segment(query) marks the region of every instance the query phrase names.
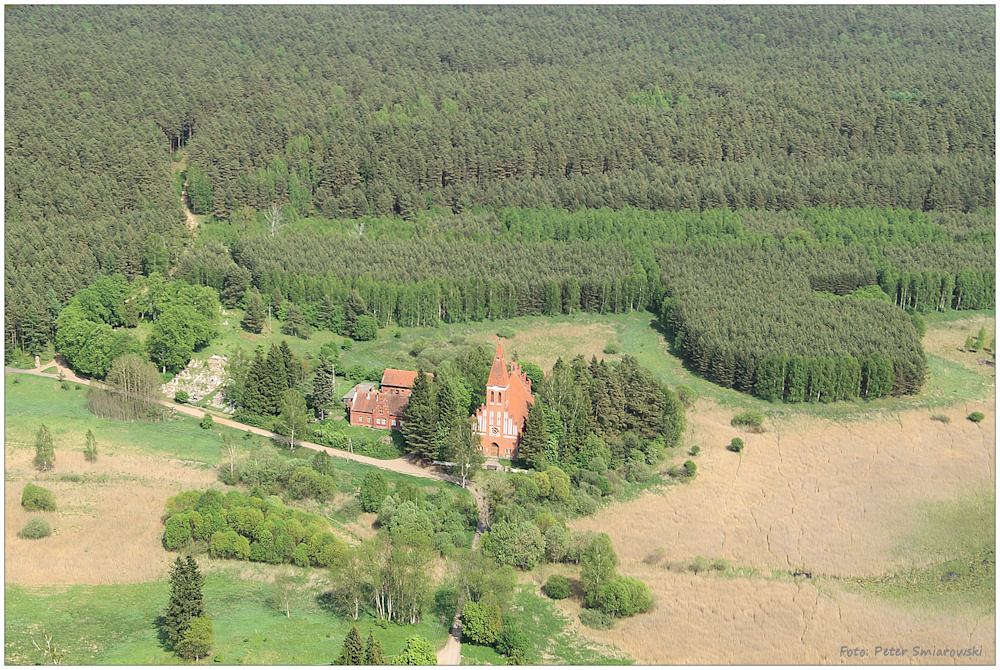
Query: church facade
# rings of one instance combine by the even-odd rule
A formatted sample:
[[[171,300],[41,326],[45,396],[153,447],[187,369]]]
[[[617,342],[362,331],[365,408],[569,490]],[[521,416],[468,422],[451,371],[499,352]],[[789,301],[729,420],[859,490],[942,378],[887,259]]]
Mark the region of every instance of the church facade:
[[[477,410],[475,432],[481,437],[481,447],[484,455],[504,458],[516,458],[518,447],[530,406],[534,404],[534,396],[531,390],[531,382],[526,377],[520,366],[515,362],[508,365],[505,360],[502,345],[498,343],[486,388],[486,402]]]

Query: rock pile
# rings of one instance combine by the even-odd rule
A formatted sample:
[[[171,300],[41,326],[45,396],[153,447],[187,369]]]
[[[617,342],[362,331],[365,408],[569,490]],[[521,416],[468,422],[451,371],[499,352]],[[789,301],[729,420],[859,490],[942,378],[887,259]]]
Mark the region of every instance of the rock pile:
[[[173,398],[179,389],[185,391],[189,394],[189,402],[194,403],[214,392],[221,386],[225,378],[225,365],[229,358],[224,355],[213,355],[206,361],[194,359],[169,382],[163,385],[162,389],[164,394],[169,398]],[[224,411],[232,412],[236,409],[231,405],[225,402],[222,393],[215,393],[209,404]]]

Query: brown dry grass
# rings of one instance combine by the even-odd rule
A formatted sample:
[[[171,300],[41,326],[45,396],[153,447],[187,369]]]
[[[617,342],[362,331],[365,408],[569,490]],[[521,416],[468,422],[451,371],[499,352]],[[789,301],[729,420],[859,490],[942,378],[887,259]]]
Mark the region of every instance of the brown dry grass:
[[[593,640],[615,643],[643,663],[840,663],[839,645],[961,646],[983,644],[986,657],[971,662],[993,663],[995,617],[977,622],[965,615],[913,613],[878,600],[803,583],[759,579],[706,577],[666,571],[662,563],[686,563],[696,556],[721,558],[762,571],[804,569],[817,575],[872,576],[927,561],[899,553],[899,539],[915,531],[919,504],[957,499],[971,491],[994,487],[995,432],[993,403],[958,405],[942,412],[951,418],[949,425],[930,420],[930,410],[915,410],[850,424],[800,416],[771,425],[765,434],[750,434],[730,426],[732,412],[702,400],[691,418],[686,444],[700,444],[698,476],[690,483],[651,493],[571,523],[572,529],[609,532],[619,556],[619,572],[645,579],[660,601],[655,612],[629,619],[615,631],[580,630]],[[742,455],[730,452],[724,446],[736,435],[748,445]],[[989,420],[977,426],[964,418],[974,409],[986,412]],[[664,556],[656,566],[642,562],[660,547]]]
[[[76,449],[56,449],[58,471],[40,474],[32,468],[33,451],[5,448],[5,582],[29,585],[51,585],[137,583],[162,578],[175,555],[161,548],[162,526],[159,521],[166,499],[181,490],[207,487],[216,481],[213,469],[170,459],[120,453],[113,458],[101,456],[95,464],[87,463]],[[53,526],[54,536],[39,540],[24,540],[15,535],[30,516],[40,513],[26,511],[20,506],[21,491],[26,482],[34,482],[54,491],[58,506],[55,512],[42,513]],[[71,482],[60,480],[60,476],[71,473],[84,474],[104,481]]]
[[[621,622],[615,630],[597,631],[581,626],[577,629],[589,639],[618,646],[642,664],[751,664],[916,663],[933,664],[954,662],[992,664],[995,657],[994,620],[976,622],[971,616],[913,614],[874,599],[838,592],[832,596],[828,590],[807,582],[769,581],[762,579],[730,579],[668,573],[644,565],[644,569],[627,571],[648,583],[658,602],[653,612]],[[915,644],[925,648],[983,646],[983,656],[975,659],[914,659],[910,656],[872,658],[876,645],[912,648]],[[841,646],[868,648],[868,657],[864,659],[840,657]],[[580,607],[577,601],[557,601],[564,612],[577,622]]]
[[[728,558],[732,563],[764,568],[801,569],[833,575],[858,576],[881,573],[901,563],[891,550],[917,503],[951,500],[970,490],[993,487],[995,464],[995,425],[987,420],[978,426],[964,419],[970,410],[981,409],[992,415],[992,406],[960,406],[941,412],[951,417],[950,425],[931,420],[927,410],[905,412],[867,423],[843,424],[812,418],[791,419],[763,434],[752,434],[730,427],[731,412],[703,402],[691,419],[687,444],[699,444],[698,475],[690,484],[671,488],[663,494],[648,493],[632,503],[617,505],[572,524],[575,529],[609,532],[625,566],[635,564],[661,546],[668,561],[686,561],[697,555]],[[747,443],[742,455],[728,451],[724,446],[736,435]]]

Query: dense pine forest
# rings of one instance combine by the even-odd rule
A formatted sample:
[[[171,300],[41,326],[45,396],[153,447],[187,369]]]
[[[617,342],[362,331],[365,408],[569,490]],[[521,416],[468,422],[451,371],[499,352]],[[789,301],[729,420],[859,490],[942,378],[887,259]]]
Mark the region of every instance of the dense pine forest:
[[[364,315],[380,328],[585,311],[604,313],[649,309],[659,315],[681,355],[712,381],[769,398],[819,401],[919,391],[927,366],[909,313],[995,306],[995,8],[874,6],[622,7],[82,7],[11,7],[6,11],[5,350],[33,353],[52,340],[81,372],[102,377],[116,354],[144,352],[164,369],[176,370],[213,334],[212,309],[268,305],[304,325],[362,339],[354,327]],[[143,345],[115,329],[149,320],[153,332]],[[190,210],[204,219],[196,234],[187,229],[181,195],[185,183]],[[190,326],[173,337],[172,322]]]

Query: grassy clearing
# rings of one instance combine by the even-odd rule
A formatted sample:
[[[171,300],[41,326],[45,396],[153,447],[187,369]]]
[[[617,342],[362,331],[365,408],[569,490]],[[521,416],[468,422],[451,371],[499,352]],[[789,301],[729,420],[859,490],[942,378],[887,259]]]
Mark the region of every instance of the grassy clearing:
[[[165,421],[151,424],[118,422],[97,418],[86,409],[86,388],[63,390],[56,380],[20,374],[18,384],[12,383],[12,374],[5,377],[5,440],[17,448],[33,448],[35,434],[42,422],[51,430],[57,451],[61,449],[83,449],[87,430],[93,430],[101,454],[107,456],[132,453],[160,454],[183,460],[192,460],[214,465],[219,462],[220,432],[241,433],[220,425],[208,431],[198,427],[198,419],[179,414]],[[60,467],[57,459],[56,470]]]
[[[893,574],[862,579],[848,580],[844,586],[849,589],[872,594],[911,606],[944,610],[967,609],[986,615],[994,613],[996,580],[995,495],[993,491],[973,492],[958,500],[923,504],[913,513],[917,518],[913,531],[899,538],[896,549],[897,555],[910,559],[911,567]]]
[[[591,642],[580,636],[572,629],[571,622],[555,607],[550,599],[537,594],[534,586],[526,585],[521,587],[515,597],[514,610],[529,638],[532,646],[525,659],[529,664],[564,665],[626,665],[634,662],[617,650]],[[505,665],[507,660],[491,648],[462,643],[462,663],[470,665]]]
[[[5,588],[5,662],[9,664],[33,664],[42,660],[32,646],[31,635],[40,640],[41,630],[54,635],[54,643],[66,654],[65,663],[109,665],[122,664],[152,665],[177,664],[180,660],[161,646],[155,622],[166,604],[170,587],[164,582],[110,586],[79,586],[67,588],[28,588],[8,584]],[[327,664],[334,662],[353,620],[343,620],[323,609],[317,600],[323,589],[319,583],[310,584],[306,570],[298,570],[300,583],[292,598],[290,619],[267,604],[271,586],[263,581],[248,581],[238,568],[224,568],[208,574],[204,591],[206,608],[213,617],[217,641],[211,653],[226,665]],[[427,622],[412,626],[390,624],[385,630],[374,625],[374,621],[363,619],[356,623],[365,638],[370,626],[389,655],[401,652],[409,635],[420,634],[437,647],[443,645],[448,631],[429,617]],[[275,573],[292,569],[272,568]]]

